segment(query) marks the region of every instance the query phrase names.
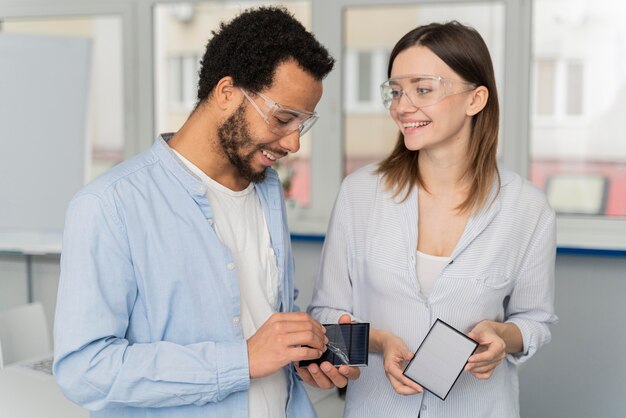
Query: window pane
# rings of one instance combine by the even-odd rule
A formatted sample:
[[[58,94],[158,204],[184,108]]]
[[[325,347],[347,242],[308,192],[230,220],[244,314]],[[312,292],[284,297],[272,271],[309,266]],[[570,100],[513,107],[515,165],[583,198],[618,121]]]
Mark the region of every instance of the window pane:
[[[582,63],[576,62],[568,63],[567,82],[567,115],[582,115],[583,99],[583,67]]]
[[[626,44],[626,28],[621,20],[626,14],[626,3],[609,0],[580,0],[573,2],[561,0],[535,0],[533,7],[533,36],[532,45],[535,74],[532,90],[537,111],[531,117],[531,180],[539,187],[545,190],[551,203],[559,213],[593,216],[626,217],[626,119],[618,115],[626,115],[626,63],[623,52]],[[554,93],[552,112],[542,112],[541,102],[549,102],[545,97],[547,89]],[[548,72],[544,62],[553,62],[552,78],[541,73]]]
[[[350,7],[346,9],[344,16],[345,31],[343,76],[345,92],[343,105],[345,137],[345,173],[349,174],[356,169],[371,162],[379,161],[390,153],[398,138],[398,129],[381,102],[377,87],[386,79],[389,53],[395,44],[405,33],[419,25],[434,22],[443,22],[455,19],[476,28],[484,38],[490,50],[495,67],[500,99],[503,95],[504,53],[504,5],[498,2],[478,2],[472,3],[436,5],[430,4],[410,6],[378,6]],[[359,63],[355,66],[350,57],[358,50]],[[361,61],[361,57],[368,52],[371,58],[367,61]],[[369,100],[366,99],[365,91],[370,91]],[[369,88],[363,85],[364,80],[368,80]],[[358,84],[350,80],[359,80]]]
[[[551,60],[540,60],[537,65],[537,86],[536,90],[537,104],[537,115],[553,115],[555,112],[555,63]]]
[[[168,86],[169,90],[169,95],[168,99],[170,106],[175,107],[180,105],[182,101],[182,83],[181,66],[181,62],[179,57],[173,57],[168,59],[168,65],[167,72],[169,80]]]
[[[245,9],[268,3],[263,1],[251,1],[232,3],[217,0],[193,3],[159,4],[154,8],[155,49],[156,133],[176,132],[185,121],[195,105],[197,92],[199,64],[202,58],[206,44],[212,35],[211,32],[218,29],[220,22],[230,20]],[[301,148],[297,153],[282,159],[275,167],[278,171],[291,206],[296,207],[307,207],[310,201],[310,161],[311,141],[315,131],[315,127],[301,138]],[[285,5],[307,29],[311,31],[311,1],[287,1],[274,3]],[[172,63],[178,59],[178,65]]]
[[[87,125],[86,140],[91,157],[86,169],[86,179],[91,179],[124,159],[124,115],[122,49],[122,19],[118,16],[91,16],[83,17],[20,19],[4,19],[0,28],[1,32],[29,35],[36,35],[60,39],[64,37],[85,38],[91,40],[91,79],[88,95]]]
[[[358,81],[359,79],[359,101],[367,101],[371,100],[372,73],[371,69],[372,65],[372,54],[369,52],[359,52],[358,56],[359,58]]]

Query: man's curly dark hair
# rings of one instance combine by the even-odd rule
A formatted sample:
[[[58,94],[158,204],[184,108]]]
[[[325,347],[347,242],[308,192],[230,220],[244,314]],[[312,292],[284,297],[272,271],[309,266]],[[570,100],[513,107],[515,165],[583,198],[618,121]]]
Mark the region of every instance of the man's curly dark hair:
[[[213,31],[213,37],[209,40],[202,60],[199,81],[197,106],[209,96],[221,78],[228,76],[233,77],[235,85],[257,92],[272,85],[276,68],[281,64],[291,59],[295,60],[301,68],[318,80],[322,80],[333,68],[335,60],[310,32],[283,7],[270,6],[246,10],[228,23],[221,23],[219,31]]]

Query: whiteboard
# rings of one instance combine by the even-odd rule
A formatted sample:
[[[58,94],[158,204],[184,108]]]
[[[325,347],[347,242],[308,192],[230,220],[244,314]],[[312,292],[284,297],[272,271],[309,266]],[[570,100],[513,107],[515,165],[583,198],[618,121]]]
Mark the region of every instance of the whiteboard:
[[[84,183],[87,150],[86,137],[86,121],[91,49],[90,40],[81,38],[49,37],[0,33],[0,229],[59,230],[63,227],[65,211],[70,199]]]

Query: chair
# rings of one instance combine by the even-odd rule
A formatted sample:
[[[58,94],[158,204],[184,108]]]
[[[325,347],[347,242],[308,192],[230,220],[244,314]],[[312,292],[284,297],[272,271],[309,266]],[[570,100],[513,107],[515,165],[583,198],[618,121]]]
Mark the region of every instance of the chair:
[[[43,307],[39,302],[22,305],[0,312],[0,364],[8,365],[30,359],[41,358],[45,356],[49,356],[51,352],[51,345],[47,322]]]

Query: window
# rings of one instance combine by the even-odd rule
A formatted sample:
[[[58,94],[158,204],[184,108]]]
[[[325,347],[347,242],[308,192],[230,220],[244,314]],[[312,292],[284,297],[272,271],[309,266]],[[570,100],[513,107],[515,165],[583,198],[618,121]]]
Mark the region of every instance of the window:
[[[344,63],[344,74],[350,74],[351,76],[344,79],[344,88],[345,106],[350,112],[357,113],[387,113],[381,103],[379,89],[380,83],[386,79],[387,63],[390,51],[386,49],[355,49],[347,48],[345,52]]]
[[[535,84],[535,114],[539,122],[541,117],[546,121],[556,121],[568,117],[576,117],[583,116],[584,81],[583,74],[584,63],[576,59],[564,60],[545,58],[539,58],[535,64],[536,79]],[[573,120],[568,123],[577,123]]]
[[[125,133],[124,90],[122,58],[122,19],[118,16],[91,16],[50,17],[40,18],[9,18],[2,21],[1,31],[6,33],[43,36],[50,39],[76,38],[89,39],[91,47],[90,78],[88,97],[86,141],[90,156],[86,169],[86,180],[91,179],[121,161],[124,157]]]
[[[196,97],[198,82],[198,73],[200,69],[200,63],[201,57],[196,54],[189,54],[191,55],[173,56],[167,59],[167,73],[169,93],[168,100],[169,106],[172,111],[181,111],[188,112],[192,111],[196,101]]]
[[[564,220],[569,216],[570,224],[583,226],[626,217],[626,119],[618,116],[626,114],[626,61],[622,55],[626,42],[626,30],[620,18],[626,13],[626,5],[621,2],[602,0],[583,0],[571,3],[558,0],[536,0],[534,6],[533,56],[535,64],[532,91],[535,108],[531,122],[531,180],[539,187],[545,190],[552,205]],[[576,242],[559,241],[561,245],[578,246]]]

